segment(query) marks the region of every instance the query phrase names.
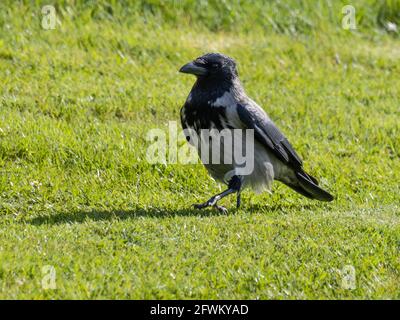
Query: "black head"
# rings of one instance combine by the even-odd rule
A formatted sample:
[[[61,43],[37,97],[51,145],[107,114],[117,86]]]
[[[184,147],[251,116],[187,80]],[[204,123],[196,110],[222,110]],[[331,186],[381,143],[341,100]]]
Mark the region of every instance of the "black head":
[[[231,79],[237,77],[237,72],[236,65],[235,61],[231,58],[222,54],[218,53],[208,53],[183,66],[179,71],[183,73],[193,74],[200,78],[212,78]]]

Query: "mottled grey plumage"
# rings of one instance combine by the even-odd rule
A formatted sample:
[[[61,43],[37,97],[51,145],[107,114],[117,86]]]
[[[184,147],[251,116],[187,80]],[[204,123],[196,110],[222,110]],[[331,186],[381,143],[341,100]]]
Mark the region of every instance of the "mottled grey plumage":
[[[244,187],[249,187],[258,192],[265,190],[270,190],[273,180],[279,180],[306,197],[323,201],[331,201],[334,197],[319,187],[317,180],[304,171],[301,159],[287,139],[279,130],[263,109],[247,96],[239,80],[234,60],[221,54],[211,53],[198,58],[182,67],[180,71],[196,75],[197,79],[181,111],[181,121],[184,129],[189,128],[199,133],[201,129],[215,129],[219,130],[228,129],[254,129],[254,169],[252,173],[247,175],[237,175],[237,163],[205,164],[206,168],[213,178],[228,184],[228,190],[213,197],[205,203],[196,206],[200,208],[208,206],[216,206],[219,210],[226,210],[216,204],[219,199],[236,191],[238,195],[238,205],[240,205],[240,192]],[[222,146],[218,151],[226,151]]]

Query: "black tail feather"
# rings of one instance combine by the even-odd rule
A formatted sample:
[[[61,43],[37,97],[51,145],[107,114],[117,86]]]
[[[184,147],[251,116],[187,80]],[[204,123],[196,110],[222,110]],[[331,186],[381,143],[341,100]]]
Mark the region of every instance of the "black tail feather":
[[[313,199],[314,199],[314,197],[313,195],[309,193],[299,185],[292,184],[285,182],[284,182],[285,184],[300,194],[308,198]]]
[[[332,201],[334,198],[331,194],[321,188],[315,183],[316,179],[312,177],[303,171],[296,171],[295,174],[298,180],[299,185],[304,192],[311,195],[313,199],[316,199],[322,201]]]
[[[322,201],[331,201],[335,198],[332,195],[318,186],[318,182],[315,178],[303,171],[296,171],[295,174],[299,183],[295,184],[283,182],[288,186],[297,192],[308,198],[315,199]]]
[[[311,180],[314,184],[318,186],[319,185],[319,181],[318,183],[317,179],[303,171],[304,172],[301,172],[305,177],[311,179]]]

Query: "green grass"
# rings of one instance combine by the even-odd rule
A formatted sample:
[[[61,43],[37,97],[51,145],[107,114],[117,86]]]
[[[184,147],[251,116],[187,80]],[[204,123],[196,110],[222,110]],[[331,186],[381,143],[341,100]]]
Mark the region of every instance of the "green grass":
[[[184,1],[170,7],[165,1],[137,1],[130,6],[113,1],[96,5],[91,1],[60,1],[57,7],[60,22],[54,30],[43,30],[40,25],[41,1],[16,3],[0,4],[0,294],[0,298],[73,298],[219,298],[223,299],[320,298],[400,298],[400,186],[400,77],[400,46],[398,34],[385,31],[385,20],[400,24],[395,1],[353,1],[359,15],[358,29],[352,32],[341,29],[341,3],[334,1],[284,3],[206,2]],[[308,200],[277,183],[272,195],[244,193],[242,209],[235,211],[233,198],[222,201],[231,209],[228,215],[191,209],[191,204],[202,201],[220,190],[201,165],[151,165],[144,160],[147,147],[146,134],[150,128],[167,128],[168,121],[179,121],[179,111],[195,79],[177,72],[181,65],[207,51],[220,51],[237,59],[241,78],[249,95],[268,112],[303,157],[306,170],[321,179],[321,184],[335,194],[337,200],[328,204]],[[42,266],[55,266],[57,290],[42,290]],[[341,270],[347,265],[354,266],[357,286],[352,290],[343,288]]]

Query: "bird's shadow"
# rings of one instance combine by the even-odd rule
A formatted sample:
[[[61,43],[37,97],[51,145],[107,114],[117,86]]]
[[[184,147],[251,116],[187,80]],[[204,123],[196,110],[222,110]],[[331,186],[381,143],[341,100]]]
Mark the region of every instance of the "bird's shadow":
[[[143,217],[162,219],[179,216],[208,217],[214,216],[233,215],[239,212],[235,209],[231,208],[227,214],[222,213],[212,208],[205,209],[201,210],[189,208],[183,209],[179,209],[161,208],[163,207],[143,208],[139,207],[133,209],[127,210],[109,209],[111,210],[97,209],[69,211],[54,212],[50,214],[42,215],[33,218],[27,221],[30,224],[39,226],[40,225],[58,225],[76,223],[83,223],[89,221],[107,221],[118,220],[137,219]],[[248,212],[264,212],[264,214],[281,212],[283,215],[289,210],[311,210],[317,207],[312,204],[287,204],[267,205],[262,206],[258,205],[251,205],[243,209]]]
[[[109,210],[99,209],[68,211],[54,212],[47,215],[42,215],[32,218],[27,222],[33,225],[55,225],[75,223],[81,223],[89,221],[105,221],[118,220],[137,219],[142,217],[157,218],[166,218],[174,216],[214,216],[223,214],[216,210],[181,209],[155,208],[134,208],[136,209],[127,210],[111,209]]]

